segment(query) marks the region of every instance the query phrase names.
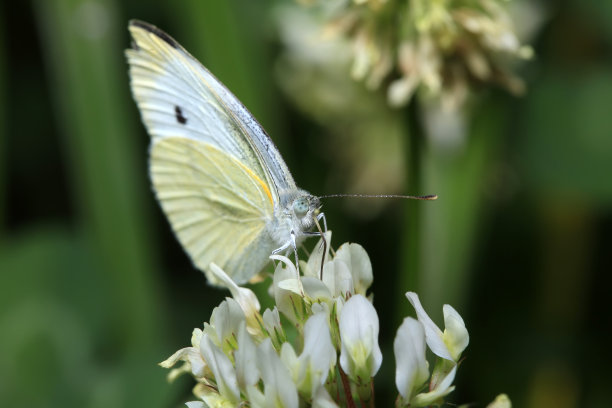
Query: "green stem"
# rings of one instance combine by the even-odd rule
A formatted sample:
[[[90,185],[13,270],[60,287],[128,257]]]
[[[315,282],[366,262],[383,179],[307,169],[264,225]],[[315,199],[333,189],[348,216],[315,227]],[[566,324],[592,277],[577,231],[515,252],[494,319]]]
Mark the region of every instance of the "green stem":
[[[408,313],[408,303],[403,295],[408,290],[415,290],[419,286],[420,244],[421,229],[420,224],[422,202],[415,200],[406,200],[404,230],[401,252],[402,256],[401,263],[402,267],[398,279],[398,288],[400,292],[396,297],[398,303],[395,311],[399,314],[396,318],[397,322]],[[425,133],[420,115],[420,109],[417,99],[413,98],[406,108],[405,115],[408,133],[406,141],[407,172],[406,181],[407,188],[405,194],[423,194],[422,188],[422,161],[421,156],[423,149]]]
[[[2,239],[5,231],[7,218],[6,211],[8,204],[7,200],[8,160],[7,142],[8,140],[6,108],[8,108],[7,104],[6,91],[6,65],[7,58],[5,50],[5,40],[4,33],[0,33],[0,164],[0,197],[3,197],[0,200],[0,239]]]

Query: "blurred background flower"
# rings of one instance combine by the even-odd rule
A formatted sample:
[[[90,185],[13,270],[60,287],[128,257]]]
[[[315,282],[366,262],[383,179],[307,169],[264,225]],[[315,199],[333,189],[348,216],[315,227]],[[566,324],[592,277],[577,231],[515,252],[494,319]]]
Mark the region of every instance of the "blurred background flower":
[[[535,58],[520,66],[502,65],[525,83],[527,92],[518,99],[499,87],[477,86],[458,116],[423,103],[419,114],[428,137],[416,154],[406,139],[412,122],[405,109],[389,109],[386,81],[374,92],[366,86],[372,70],[360,82],[352,79],[354,37],[307,30],[307,24],[322,28],[331,14],[311,15],[313,10],[288,0],[180,1],[34,0],[27,2],[3,2],[0,6],[0,317],[0,405],[13,407],[176,406],[189,399],[193,383],[183,377],[170,387],[156,363],[184,344],[186,336],[227,294],[207,287],[203,276],[192,268],[150,193],[146,161],[148,140],[130,95],[123,51],[128,45],[127,19],[138,18],[154,23],[178,39],[246,104],[277,144],[300,186],[314,193],[369,192],[437,193],[438,202],[419,203],[420,217],[407,219],[403,204],[392,201],[325,200],[325,212],[337,242],[358,241],[369,253],[376,275],[373,287],[374,301],[380,316],[380,347],[388,355],[403,315],[397,308],[407,290],[417,291],[426,310],[438,310],[443,303],[453,304],[470,328],[470,351],[449,401],[487,404],[502,390],[520,407],[608,407],[610,317],[607,299],[611,282],[612,202],[612,123],[609,112],[612,101],[612,3],[592,0],[548,2],[509,1],[517,44],[531,43]],[[389,406],[394,395],[393,364],[383,362],[377,377],[378,405]],[[408,244],[419,239],[418,265],[405,270]],[[301,29],[321,51],[299,46],[301,39],[287,35]],[[419,161],[419,192],[409,183],[415,161]],[[389,0],[357,5],[369,11],[390,6]],[[294,13],[295,31],[285,27],[287,6]],[[337,70],[328,70],[326,53],[337,56]],[[475,41],[481,53],[490,45]]]
[[[419,88],[427,95],[440,100],[447,109],[458,109],[464,104],[470,88],[483,83],[493,83],[501,86],[516,94],[524,93],[524,84],[511,70],[515,59],[529,59],[533,54],[532,48],[522,45],[515,28],[512,17],[503,0],[330,0],[305,2],[318,5],[321,10],[317,13],[323,16],[327,36],[343,35],[349,39],[351,52],[351,74],[354,79],[363,81],[368,88],[375,89],[385,82],[389,103],[394,106],[404,106]],[[530,22],[539,20],[539,10],[532,4],[529,10]],[[288,24],[290,30],[300,25]]]

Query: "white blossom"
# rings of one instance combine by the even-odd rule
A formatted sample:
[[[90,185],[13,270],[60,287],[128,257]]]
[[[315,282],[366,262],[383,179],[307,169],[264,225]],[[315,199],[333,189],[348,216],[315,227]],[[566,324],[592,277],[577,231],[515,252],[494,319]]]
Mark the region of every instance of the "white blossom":
[[[422,323],[410,317],[404,319],[403,323],[398,330],[394,342],[394,350],[396,361],[396,385],[400,394],[408,402],[415,393],[425,382],[429,377],[429,369],[426,354],[425,335]]]
[[[171,371],[170,378],[188,372],[198,381],[192,392],[200,400],[187,403],[190,408],[249,406],[255,408],[296,408],[305,407],[328,408],[371,402],[373,379],[382,364],[382,355],[378,342],[379,322],[376,310],[366,296],[372,281],[372,268],[365,250],[357,244],[344,244],[335,252],[327,253],[320,277],[323,248],[314,251],[301,268],[308,276],[297,276],[297,270],[290,259],[276,254],[273,259],[279,261],[269,293],[277,304],[259,315],[259,302],[252,291],[239,287],[218,268],[211,268],[216,277],[231,290],[234,297],[226,299],[214,309],[203,329],[193,329],[190,346],[181,349],[160,364],[167,369],[182,361],[182,366]],[[451,307],[444,305],[445,328],[444,333],[433,323],[422,307],[416,294],[409,291],[406,295],[417,311],[418,320],[406,318],[398,330],[394,343],[396,366],[397,406],[416,408],[442,404],[445,396],[454,390],[453,382],[457,371],[457,363],[469,340],[462,317]],[[426,358],[426,344],[438,357],[431,376]],[[250,313],[257,327],[250,326],[246,313]]]
[[[269,339],[265,339],[257,348],[257,363],[264,386],[263,394],[257,387],[253,386],[246,387],[253,408],[269,408],[273,407],[284,408],[297,408],[299,407],[297,390],[289,371],[283,363],[274,349]]]
[[[216,381],[219,396],[219,400],[226,401],[229,403],[237,404],[240,400],[240,393],[234,367],[229,359],[211,340],[208,336],[203,336],[200,345],[200,352],[210,368]]]
[[[260,304],[255,294],[249,289],[238,286],[221,268],[214,263],[210,263],[210,272],[216,279],[218,285],[228,288],[233,298],[240,306],[246,318],[249,330],[253,333],[257,333],[259,328],[257,316],[259,316]]]
[[[441,331],[424,310],[416,293],[407,291],[406,296],[415,309],[418,320],[424,325],[426,341],[433,353],[445,359],[456,362],[458,361],[463,351],[467,346],[469,342],[469,336],[467,330],[461,317],[450,305],[444,305],[443,309],[445,318],[445,332]]]
[[[442,381],[434,385],[434,387],[429,392],[417,394],[411,401],[411,405],[417,407],[424,407],[439,403],[442,398],[451,392],[456,388],[452,384],[456,374],[457,367],[455,364],[443,378]]]
[[[226,298],[222,303],[213,310],[210,320],[210,324],[204,323],[204,331],[205,335],[209,336],[212,341],[225,352],[235,347],[235,337],[241,324],[246,321],[244,314],[237,302],[231,298]]]
[[[353,289],[352,293],[359,294],[366,296],[366,293],[373,281],[373,273],[371,263],[366,251],[361,245],[353,243],[345,243],[338,249],[334,258],[334,261],[342,261],[347,265],[347,269],[350,273],[352,277]]]
[[[379,326],[378,317],[372,304],[362,295],[355,295],[345,303],[340,314],[339,325],[340,336],[342,344],[340,358],[341,367],[351,379],[362,382],[367,381],[376,374],[382,362],[382,355],[378,343]]]
[[[245,389],[249,386],[255,385],[259,379],[259,372],[257,366],[257,361],[256,357],[257,353],[257,346],[249,334],[244,324],[239,327],[237,338],[238,348],[234,355],[236,371],[236,378],[241,389]]]
[[[324,384],[330,371],[336,363],[337,356],[336,351],[332,343],[331,338],[327,313],[321,312],[315,314],[308,319],[304,328],[304,346],[298,362],[300,366],[305,367],[297,383],[299,387],[301,383],[310,390],[312,397],[320,386]]]

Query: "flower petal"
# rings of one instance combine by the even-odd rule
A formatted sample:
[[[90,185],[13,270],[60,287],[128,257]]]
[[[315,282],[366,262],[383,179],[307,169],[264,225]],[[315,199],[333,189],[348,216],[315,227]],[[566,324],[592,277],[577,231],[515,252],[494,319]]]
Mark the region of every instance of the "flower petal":
[[[439,383],[430,391],[426,393],[421,393],[416,395],[411,402],[415,406],[424,406],[433,405],[437,403],[440,399],[447,395],[455,389],[455,386],[451,385],[454,380],[456,374],[457,366],[458,365],[454,365],[453,367],[443,380]]]
[[[205,325],[205,333],[211,336],[211,340],[225,352],[228,353],[235,340],[235,337],[241,324],[246,321],[244,313],[237,302],[232,298],[228,297],[218,306],[214,309],[210,319],[210,325]],[[213,336],[209,326],[214,329],[214,336]]]
[[[373,275],[372,266],[368,255],[364,248],[361,245],[353,243],[345,243],[337,251],[334,259],[344,261],[348,267],[353,279],[354,292],[365,296],[368,289],[373,281]]]
[[[324,267],[323,276],[323,281],[331,293],[334,297],[341,296],[345,296],[348,294],[354,294],[354,289],[353,278],[349,269],[345,261],[335,258],[335,259],[326,263]]]
[[[429,376],[429,370],[426,358],[426,346],[424,329],[422,323],[409,317],[404,319],[403,323],[398,330],[394,342],[394,350],[396,361],[396,376],[395,381],[399,392],[404,399],[409,402],[414,392],[425,383]]]
[[[462,353],[469,343],[469,335],[462,318],[456,310],[446,303],[443,307],[444,318],[445,322],[445,328],[443,336],[446,345],[454,361],[458,361]]]
[[[300,283],[296,279],[297,273],[296,269],[292,262],[287,257],[275,255],[269,258],[280,261],[275,270],[273,278],[273,291],[275,303],[279,311],[289,319],[294,324],[303,319],[303,309],[301,308],[303,302],[299,288]]]
[[[312,408],[338,408],[338,406],[334,400],[331,397],[327,391],[324,386],[320,386],[317,390],[313,399],[312,404]]]
[[[278,401],[282,407],[289,408],[298,408],[298,396],[296,387],[288,370],[274,350],[269,339],[265,339],[258,347],[257,359],[259,368],[265,389],[265,395],[269,405],[264,405],[269,407],[271,401]]]
[[[231,362],[227,356],[214,344],[208,336],[203,336],[200,346],[200,350],[204,358],[214,375],[218,388],[219,394],[229,401],[236,403],[240,400],[240,394],[235,372]]]
[[[407,292],[406,296],[415,309],[419,321],[423,324],[425,332],[425,336],[427,344],[434,354],[448,360],[454,361],[444,341],[442,332],[438,327],[431,319],[425,311],[420,302],[418,295],[413,292]]]
[[[246,325],[242,324],[239,329],[237,338],[238,344],[238,348],[234,354],[237,381],[241,389],[246,389],[247,386],[255,385],[259,379],[259,372],[257,366],[257,357],[256,359],[257,350],[256,345],[246,329]]]
[[[247,323],[249,328],[252,333],[258,329],[257,318],[259,314],[260,306],[258,299],[254,292],[247,288],[243,288],[239,286],[218,266],[214,263],[210,263],[210,272],[215,276],[218,281],[229,289],[235,301],[239,304],[247,319]]]
[[[265,310],[263,316],[263,323],[266,334],[272,341],[273,345],[276,349],[280,348],[281,344],[286,341],[285,333],[281,323],[279,312],[276,306],[273,310],[267,309]]]
[[[312,395],[318,386],[324,384],[330,370],[336,363],[336,351],[332,343],[331,338],[328,317],[326,313],[317,313],[309,318],[306,322],[304,328],[304,346],[301,354],[299,358],[300,363],[308,365],[309,377],[311,378],[310,391]]]
[[[324,247],[323,243],[321,239],[319,239],[308,259],[307,263],[304,269],[304,276],[309,276],[319,278],[320,273],[321,269],[321,262],[323,258],[323,251]],[[329,262],[329,252],[331,241],[332,234],[330,230],[325,233],[325,239],[327,243],[325,246],[325,258],[324,263]]]
[[[375,309],[367,299],[361,295],[354,295],[343,305],[339,319],[339,328],[342,345],[341,349],[340,362],[342,368],[353,381],[367,381],[376,374],[382,362],[382,354],[378,345],[379,323]]]
[[[191,402],[186,402],[185,405],[189,408],[208,408],[203,402],[199,401],[189,401]]]

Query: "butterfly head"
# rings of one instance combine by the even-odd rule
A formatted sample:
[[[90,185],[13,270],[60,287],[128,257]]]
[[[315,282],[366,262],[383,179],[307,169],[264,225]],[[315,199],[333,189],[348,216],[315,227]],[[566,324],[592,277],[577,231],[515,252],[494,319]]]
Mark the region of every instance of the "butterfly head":
[[[321,212],[322,204],[318,197],[305,193],[295,198],[291,204],[291,208],[293,215],[297,221],[302,231],[309,231],[315,226],[316,220]]]

